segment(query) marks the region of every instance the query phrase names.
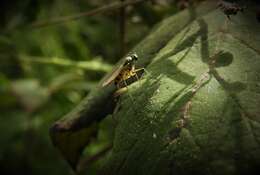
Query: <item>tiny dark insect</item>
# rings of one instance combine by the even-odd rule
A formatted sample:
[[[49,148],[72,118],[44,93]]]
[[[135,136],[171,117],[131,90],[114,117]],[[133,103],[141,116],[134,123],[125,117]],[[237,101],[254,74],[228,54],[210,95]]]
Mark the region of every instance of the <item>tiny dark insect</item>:
[[[103,87],[106,86],[112,82],[118,87],[116,88],[120,88],[121,81],[122,82],[127,83],[124,81],[134,76],[137,76],[136,72],[138,71],[135,68],[135,60],[136,62],[138,58],[137,54],[132,54],[128,56],[123,60],[123,63],[119,65],[111,75],[104,81],[102,85]]]
[[[227,1],[220,0],[218,3],[218,7],[222,10],[227,17],[229,19],[230,19],[230,15],[235,15],[239,12],[243,12],[244,11],[244,7],[239,6],[237,3],[225,2]]]

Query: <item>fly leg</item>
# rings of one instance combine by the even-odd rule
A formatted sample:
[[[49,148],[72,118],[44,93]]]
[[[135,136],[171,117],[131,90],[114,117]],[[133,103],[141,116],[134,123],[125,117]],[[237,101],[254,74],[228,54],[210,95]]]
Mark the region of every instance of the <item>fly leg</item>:
[[[128,86],[125,80],[123,80],[125,86],[127,90],[127,92],[129,92],[128,87],[126,86]],[[132,102],[134,103],[134,100],[130,94],[128,93],[129,96]]]
[[[115,114],[119,111],[121,106],[121,102],[120,97],[117,98],[113,100],[116,100],[117,102],[116,106],[112,114],[112,119],[114,122],[116,126],[118,122],[116,118],[115,119]]]

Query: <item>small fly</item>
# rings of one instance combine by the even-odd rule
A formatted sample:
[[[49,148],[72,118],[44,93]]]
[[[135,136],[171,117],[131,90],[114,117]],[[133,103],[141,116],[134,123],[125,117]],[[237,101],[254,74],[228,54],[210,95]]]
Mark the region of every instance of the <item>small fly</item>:
[[[119,67],[115,69],[109,77],[105,79],[102,85],[102,87],[104,87],[114,82],[114,83],[118,90],[113,94],[114,98],[116,99],[126,90],[127,86],[134,82],[139,80],[139,76],[140,78],[144,72],[144,68],[136,69],[135,68],[135,63],[138,59],[138,58],[137,54],[130,54],[130,55],[124,58],[122,63],[118,65],[120,66]],[[112,117],[113,119],[113,115],[119,110],[119,102],[114,110]],[[133,97],[129,94],[128,94],[132,102],[134,103],[134,101]]]
[[[104,81],[102,85],[103,87],[108,85],[113,82],[115,82],[114,83],[118,89],[125,87],[133,82],[133,78],[134,76],[137,82],[139,75],[139,74],[143,73],[143,70],[145,69],[135,69],[135,63],[138,59],[137,53],[136,55],[135,53],[128,56],[123,60],[124,62]],[[131,83],[128,83],[129,82]]]

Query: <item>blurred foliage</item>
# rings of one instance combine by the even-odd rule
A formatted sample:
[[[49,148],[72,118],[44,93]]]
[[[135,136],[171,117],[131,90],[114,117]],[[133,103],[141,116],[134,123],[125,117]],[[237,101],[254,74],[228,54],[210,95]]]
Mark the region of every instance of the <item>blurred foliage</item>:
[[[0,26],[0,108],[1,112],[0,119],[0,174],[28,174],[51,174],[71,174],[70,169],[53,147],[50,141],[48,132],[51,124],[72,109],[93,88],[104,74],[111,70],[113,64],[118,60],[120,47],[119,41],[120,37],[118,26],[119,19],[117,10],[104,14],[98,14],[92,17],[88,17],[75,21],[70,21],[57,25],[51,25],[40,28],[31,26],[36,21],[47,21],[57,17],[71,15],[91,10],[116,0],[77,0],[73,1],[65,0],[33,0],[15,1],[2,0],[0,6],[1,15]],[[127,50],[131,48],[149,32],[151,27],[164,17],[179,12],[181,1],[168,0],[141,3],[136,6],[126,8],[127,16],[126,32]],[[112,134],[113,125],[108,121],[104,121],[98,136],[99,140],[90,145],[85,154],[90,155],[102,149],[109,141]],[[90,169],[94,174],[98,165],[92,165]]]

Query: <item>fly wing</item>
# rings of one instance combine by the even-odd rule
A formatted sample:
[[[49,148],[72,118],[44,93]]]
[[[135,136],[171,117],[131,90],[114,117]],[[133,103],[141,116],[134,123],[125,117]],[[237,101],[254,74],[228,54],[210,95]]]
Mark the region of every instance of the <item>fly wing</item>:
[[[123,67],[123,65],[121,62],[120,66],[115,68],[113,72],[106,77],[102,84],[102,87],[106,86],[112,82],[119,74],[121,71]]]

